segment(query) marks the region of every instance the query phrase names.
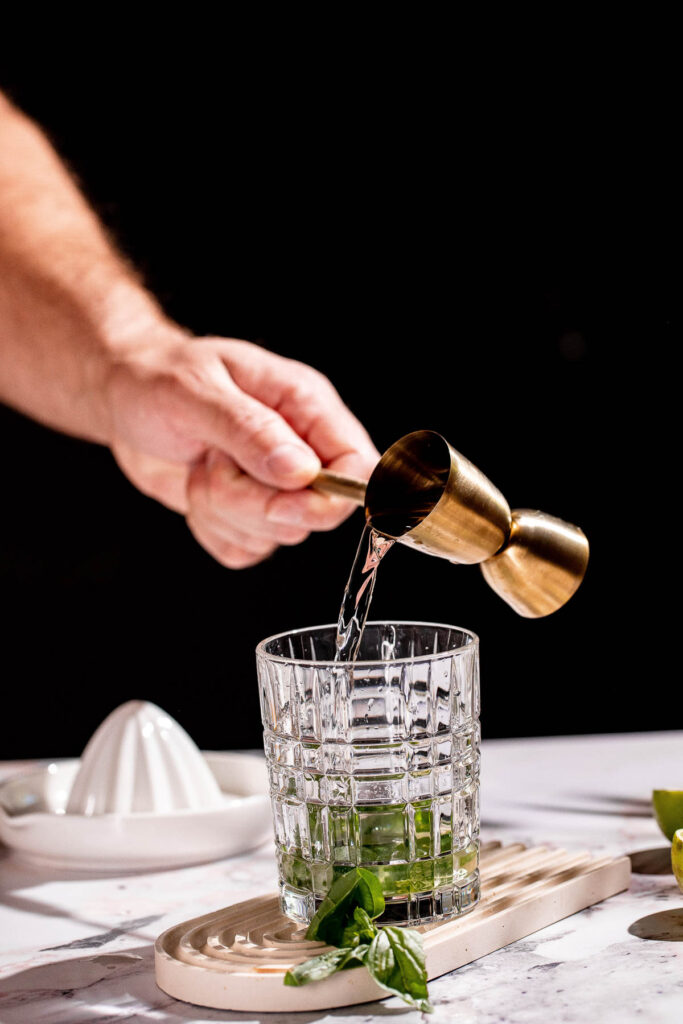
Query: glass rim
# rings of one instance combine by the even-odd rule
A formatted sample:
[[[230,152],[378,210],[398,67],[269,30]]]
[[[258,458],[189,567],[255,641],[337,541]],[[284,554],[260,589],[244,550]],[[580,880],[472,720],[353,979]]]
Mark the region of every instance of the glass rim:
[[[286,637],[292,637],[302,634],[324,629],[333,629],[336,633],[337,623],[330,623],[284,631],[265,638],[257,644],[255,650],[256,656],[275,662],[300,666],[333,668],[376,667],[380,665],[396,665],[436,660],[441,658],[459,656],[463,653],[479,647],[479,636],[469,629],[451,624],[409,620],[368,620],[365,625],[404,626],[423,626],[456,630],[470,637],[471,642],[457,649],[416,656],[386,660],[378,659],[356,660],[352,662],[341,662],[332,660],[293,658],[268,653],[264,648],[268,643]]]

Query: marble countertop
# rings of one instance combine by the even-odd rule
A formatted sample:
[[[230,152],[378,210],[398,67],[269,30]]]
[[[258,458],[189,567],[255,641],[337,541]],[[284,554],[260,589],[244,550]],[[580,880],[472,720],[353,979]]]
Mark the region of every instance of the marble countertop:
[[[4,849],[0,849],[0,1024],[97,1024],[134,1021],[158,1024],[218,1021],[261,1021],[265,1024],[320,1024],[399,1021],[412,1024],[422,1018],[432,1024],[499,1024],[503,1022],[594,1022],[621,1024],[633,1021],[679,1024],[683,1002],[683,899],[670,872],[669,849],[650,814],[651,789],[683,786],[683,732],[485,741],[482,760],[482,838],[632,855],[634,871],[630,890],[429,983],[435,1013],[423,1016],[396,998],[319,1013],[253,1014],[206,1010],[176,1001],[159,990],[154,982],[153,941],[170,925],[276,888],[275,850],[271,842],[245,855],[209,864],[170,871],[98,877],[39,868]],[[34,763],[0,763],[0,777],[31,767]]]

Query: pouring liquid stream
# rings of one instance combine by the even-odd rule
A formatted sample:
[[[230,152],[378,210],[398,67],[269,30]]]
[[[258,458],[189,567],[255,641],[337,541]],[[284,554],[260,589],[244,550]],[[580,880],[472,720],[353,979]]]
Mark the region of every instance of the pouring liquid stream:
[[[343,596],[337,627],[335,661],[344,662],[354,662],[357,656],[375,584],[378,565],[396,541],[383,535],[366,522]]]

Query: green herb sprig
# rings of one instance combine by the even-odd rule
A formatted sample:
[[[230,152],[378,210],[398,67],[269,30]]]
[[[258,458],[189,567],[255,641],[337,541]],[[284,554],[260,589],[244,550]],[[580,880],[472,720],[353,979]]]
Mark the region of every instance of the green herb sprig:
[[[353,868],[338,878],[333,884],[307,929],[306,938],[322,940],[336,948],[306,961],[286,972],[284,984],[297,986],[320,980],[338,971],[365,965],[371,975],[380,986],[427,1013],[433,1009],[428,999],[426,965],[421,933],[414,929],[377,925],[374,920],[384,912],[385,904],[381,886],[373,873],[363,868]]]

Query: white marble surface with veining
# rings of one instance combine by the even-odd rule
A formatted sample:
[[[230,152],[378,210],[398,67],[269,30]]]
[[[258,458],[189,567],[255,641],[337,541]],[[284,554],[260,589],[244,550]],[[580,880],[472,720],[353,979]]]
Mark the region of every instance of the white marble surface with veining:
[[[670,872],[668,845],[651,817],[650,796],[652,788],[683,788],[683,731],[614,736],[488,741],[483,744],[482,783],[482,837],[619,854],[636,852],[632,889],[430,983],[434,1013],[423,1018],[433,1024],[499,1024],[509,1022],[626,1024],[630,1021],[679,1024],[683,1008],[683,899]],[[412,1024],[424,1016],[394,998],[327,1012],[290,1014],[234,1013],[202,1009],[173,1000],[155,987],[152,942],[168,926],[275,888],[276,870],[272,843],[245,855],[206,865],[156,873],[95,877],[39,868],[0,848],[0,1024],[98,1024],[135,1021],[158,1024],[218,1021],[261,1021],[265,1024],[332,1024],[399,1021]],[[9,761],[0,767],[3,776],[30,766]]]

